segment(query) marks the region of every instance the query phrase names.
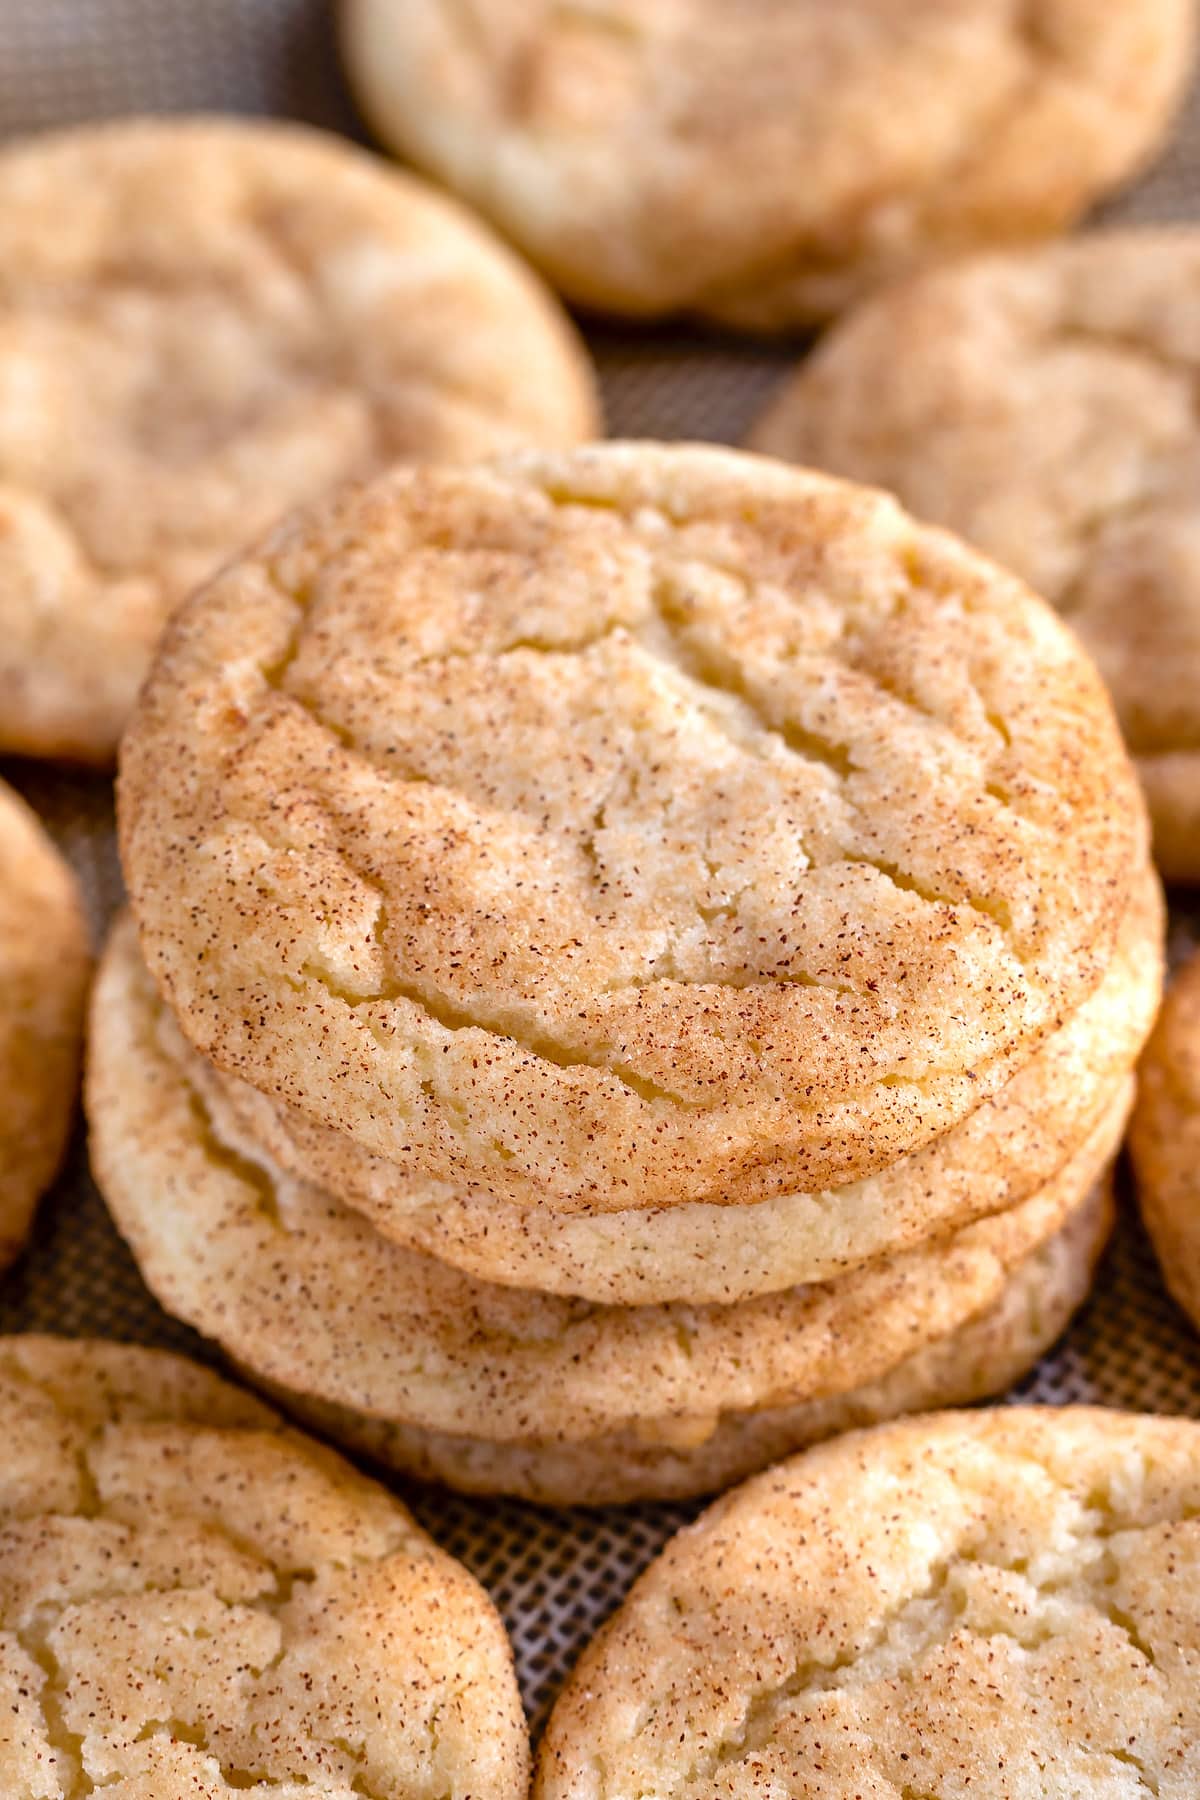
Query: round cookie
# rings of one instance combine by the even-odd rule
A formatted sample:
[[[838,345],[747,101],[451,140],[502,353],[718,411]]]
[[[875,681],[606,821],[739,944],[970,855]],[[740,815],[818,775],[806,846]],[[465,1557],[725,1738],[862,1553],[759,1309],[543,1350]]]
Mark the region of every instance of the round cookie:
[[[24,1243],[38,1198],[53,1180],[65,1151],[77,1101],[85,997],[90,967],[88,929],[76,878],[31,811],[7,786],[0,782],[0,1269],[9,1263]]]
[[[1162,990],[1164,912],[1161,886],[1149,872],[1122,925],[1112,965],[1097,989],[1007,1083],[947,1133],[861,1182],[816,1194],[785,1195],[750,1206],[695,1205],[591,1214],[561,1214],[461,1191],[447,1184],[398,1179],[395,1166],[194,1059],[191,1077],[280,1168],[321,1186],[360,1211],[385,1235],[486,1281],[613,1304],[724,1303],[834,1276],[1021,1202],[1046,1183],[1096,1124],[1127,1077],[1155,1021]]]
[[[291,507],[394,459],[469,459],[524,443],[570,443],[596,434],[598,409],[584,352],[554,301],[504,247],[452,202],[338,139],[288,124],[174,118],[101,124],[38,137],[0,152],[0,749],[108,762],[168,614],[182,596]]]
[[[1072,1222],[1121,1142],[1131,1094],[1129,1080],[1095,1130],[1050,1184],[1019,1207],[832,1282],[726,1306],[602,1307],[484,1284],[388,1241],[327,1194],[280,1176],[192,1078],[194,1063],[138,960],[133,933],[126,923],[106,954],[93,1002],[87,1097],[93,1165],[98,1183],[149,1285],[165,1307],[217,1340],[241,1364],[269,1382],[383,1419],[488,1440],[574,1442],[630,1430],[702,1445],[723,1418],[862,1387],[996,1303],[1014,1270]],[[1096,1226],[1083,1235],[1092,1252]]]
[[[284,1427],[269,1410],[185,1359],[131,1347],[35,1337],[0,1339],[0,1400],[9,1441],[0,1478],[0,1784],[6,1794],[79,1797],[106,1788],[134,1800],[169,1794],[211,1800],[242,1791],[343,1800],[353,1792],[387,1800],[465,1800],[470,1794],[522,1800],[528,1782],[528,1741],[508,1643],[493,1605],[475,1579],[431,1542],[397,1501],[329,1452]]]
[[[886,275],[952,249],[1058,233],[1145,162],[1160,144],[1189,75],[1195,15],[1191,0],[1148,0],[1117,7],[1104,0],[1042,0],[1033,10],[997,0],[783,0],[655,0],[492,0],[484,7],[452,0],[341,0],[343,59],[367,117],[382,140],[472,200],[578,303],[637,316],[696,310],[737,326],[775,330],[826,317]]]
[[[1158,861],[1171,878],[1200,880],[1200,435],[1192,397],[1200,374],[1200,230],[1177,228],[1095,235],[1058,246],[954,264],[885,292],[837,328],[784,388],[751,435],[754,448],[890,488],[918,515],[949,527],[1021,574],[1068,618],[1105,676],[1149,798]]]
[[[1136,1176],[1139,1204],[1170,1292],[1200,1327],[1200,952],[1194,952],[1169,989],[1159,1022],[1145,1052],[1139,1071],[1137,1103],[1130,1130],[1130,1150]]]
[[[148,959],[189,1039],[217,1065],[415,1174],[563,1210],[754,1201],[858,1179],[948,1128],[1006,1080],[1101,980],[1143,862],[1145,817],[1105,694],[1074,639],[1027,589],[947,536],[915,525],[887,497],[728,451],[617,444],[564,453],[523,452],[474,469],[399,469],[288,524],[194,597],[174,619],[123,747],[119,802],[124,866]]]
[[[607,1506],[641,1500],[682,1499],[718,1491],[789,1454],[846,1431],[928,1408],[965,1404],[1001,1393],[1027,1374],[1058,1339],[1089,1292],[1094,1267],[1111,1229],[1113,1206],[1106,1180],[1060,1229],[1013,1269],[997,1299],[974,1318],[914,1351],[873,1382],[820,1398],[721,1416],[710,1431],[707,1422],[687,1421],[621,1431],[585,1440],[500,1442],[384,1421],[253,1378],[303,1421],[384,1466],[474,1493],[504,1493],[542,1504]]]
[[[535,1800],[675,1800],[760,1795],[826,1800],[955,1800],[975,1793],[991,1800],[1188,1798],[1200,1782],[1200,1582],[1200,1423],[1075,1407],[935,1415],[848,1436],[755,1477],[674,1538],[581,1659],[556,1706],[541,1746]]]

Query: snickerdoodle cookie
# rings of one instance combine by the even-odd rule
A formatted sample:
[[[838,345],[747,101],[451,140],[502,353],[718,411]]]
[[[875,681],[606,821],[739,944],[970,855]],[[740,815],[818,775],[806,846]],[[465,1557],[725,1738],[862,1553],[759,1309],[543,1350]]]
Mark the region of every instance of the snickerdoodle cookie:
[[[452,202],[340,140],[294,126],[239,120],[166,118],[90,126],[21,142],[0,153],[0,747],[21,752],[109,761],[166,616],[179,598],[290,507],[392,459],[466,459],[527,442],[569,443],[595,434],[596,408],[587,360],[555,303],[512,255]]]
[[[76,878],[31,811],[8,787],[0,783],[0,1269],[15,1256],[25,1239],[38,1198],[52,1180],[61,1162],[76,1106],[85,996],[90,964],[88,931]]]
[[[359,98],[378,136],[472,200],[577,302],[634,315],[696,310],[739,325],[777,330],[829,315],[883,276],[950,249],[1057,233],[1158,149],[1187,78],[1193,44],[1193,0],[1042,0],[1033,7],[1010,0],[587,0],[341,0],[344,58]]]
[[[933,1407],[953,1406],[997,1396],[1026,1375],[1060,1336],[1086,1296],[1112,1222],[1111,1182],[1103,1180],[1061,1228],[1014,1267],[995,1301],[965,1323],[915,1349],[874,1381],[830,1395],[751,1411],[653,1422],[582,1440],[492,1440],[382,1420],[255,1378],[299,1419],[381,1465],[470,1492],[501,1493],[551,1505],[612,1505],[650,1499],[682,1499],[717,1491],[792,1453],[849,1430]]]
[[[745,1431],[745,1415],[860,1389],[999,1303],[1012,1275],[1082,1215],[1091,1222],[1077,1243],[1075,1286],[1094,1258],[1106,1214],[1089,1197],[1121,1140],[1133,1084],[1127,1079],[1093,1132],[1045,1187],[1018,1207],[828,1283],[722,1306],[602,1307],[481,1283],[383,1238],[327,1194],[281,1175],[239,1131],[156,995],[125,922],[107,951],[93,1001],[87,1097],[95,1175],[151,1289],[167,1308],[215,1338],[247,1369],[284,1389],[423,1431],[471,1436],[510,1445],[584,1443],[633,1437],[703,1448],[723,1422]]]
[[[1181,228],[1101,234],[1045,249],[974,259],[901,284],[869,303],[825,340],[769,409],[750,440],[757,449],[891,488],[918,515],[950,527],[1021,574],[1068,617],[1107,681],[1149,797],[1158,859],[1168,876],[1200,880],[1200,434],[1194,398],[1200,375],[1200,231]]]
[[[216,1800],[245,1791],[287,1800],[373,1796],[375,1800],[524,1799],[528,1778],[528,1742],[508,1644],[493,1606],[473,1578],[428,1539],[398,1502],[334,1455],[284,1427],[270,1410],[183,1358],[106,1343],[11,1337],[0,1339],[0,1410],[7,1442],[0,1468],[0,1784],[5,1795],[67,1800],[104,1791],[128,1800]]]
[[[694,1205],[579,1214],[551,1212],[441,1183],[403,1178],[392,1164],[240,1082],[203,1070],[239,1129],[291,1174],[320,1184],[363,1213],[384,1234],[485,1280],[610,1303],[727,1302],[841,1274],[863,1263],[1021,1202],[1047,1182],[1096,1124],[1127,1077],[1153,1025],[1162,993],[1164,911],[1160,884],[1149,873],[1129,906],[1111,966],[1096,990],[995,1095],[983,1101],[957,1126],[881,1171],[840,1189],[786,1195],[747,1206]]]
[[[1200,1327],[1200,952],[1195,952],[1171,986],[1157,1026],[1144,1055],[1139,1073],[1138,1099],[1130,1134],[1130,1148],[1135,1170],[1140,1206],[1171,1292]]]
[[[534,1787],[536,1800],[709,1800],[771,1795],[774,1800],[957,1800],[971,1794],[991,1799],[1190,1800],[1200,1783],[1200,1422],[1079,1408],[1011,1409],[921,1418],[853,1435],[785,1463],[737,1489],[671,1542],[580,1661],[549,1722]]]
[[[190,600],[173,621],[123,747],[120,806],[124,865],[148,960],[187,1036],[214,1063],[410,1172],[561,1210],[755,1201],[857,1180],[947,1129],[1006,1080],[1100,983],[1144,862],[1141,798],[1101,683],[1073,637],[1020,582],[870,491],[715,448],[616,445],[518,454],[472,469],[400,469],[291,521]]]

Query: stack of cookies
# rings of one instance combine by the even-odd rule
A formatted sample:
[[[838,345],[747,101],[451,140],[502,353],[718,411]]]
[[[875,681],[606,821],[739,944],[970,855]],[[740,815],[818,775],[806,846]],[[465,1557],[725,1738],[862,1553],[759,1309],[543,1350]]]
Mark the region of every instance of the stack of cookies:
[[[1083,1297],[1109,1222],[1107,1171],[1125,1126],[1133,1066],[1160,996],[1162,916],[1138,784],[1098,677],[1071,635],[1021,583],[879,494],[729,451],[613,445],[515,455],[468,469],[398,469],[298,516],[189,600],[171,625],[123,746],[119,799],[123,862],[136,920],[117,927],[94,995],[88,1092],[95,1171],[151,1289],[294,1411],[383,1461],[470,1487],[580,1503],[704,1492],[847,1424],[999,1391],[1035,1362]]]

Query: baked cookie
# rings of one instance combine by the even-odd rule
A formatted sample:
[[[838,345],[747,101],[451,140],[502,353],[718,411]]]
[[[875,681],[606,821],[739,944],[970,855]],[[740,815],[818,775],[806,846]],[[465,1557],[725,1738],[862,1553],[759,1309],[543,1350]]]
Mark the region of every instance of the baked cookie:
[[[202,1080],[243,1133],[289,1174],[320,1185],[360,1211],[385,1235],[486,1281],[613,1304],[726,1303],[806,1282],[823,1281],[1023,1201],[1044,1185],[1096,1125],[1133,1067],[1157,1014],[1162,992],[1164,910],[1160,883],[1148,872],[1122,925],[1112,965],[1095,991],[998,1092],[941,1137],[856,1184],[815,1194],[784,1195],[749,1206],[687,1205],[670,1208],[565,1215],[459,1190],[449,1184],[400,1178],[394,1165],[241,1083],[203,1069]]]
[[[705,1420],[687,1419],[622,1430],[588,1440],[489,1440],[381,1420],[255,1379],[301,1420],[386,1467],[470,1492],[507,1494],[542,1504],[607,1506],[642,1500],[677,1500],[715,1492],[790,1454],[843,1432],[933,1407],[960,1405],[998,1395],[1026,1375],[1061,1335],[1090,1289],[1094,1268],[1111,1229],[1113,1211],[1109,1181],[1103,1181],[1057,1232],[1014,1268],[995,1302],[965,1323],[915,1350],[873,1382],[832,1395]]]
[[[701,1447],[725,1419],[861,1388],[998,1303],[1014,1271],[1086,1212],[1079,1264],[1091,1267],[1104,1220],[1088,1197],[1120,1143],[1133,1084],[1127,1080],[1095,1131],[1046,1187],[1019,1207],[832,1282],[726,1306],[601,1307],[483,1284],[384,1239],[329,1195],[280,1176],[223,1112],[138,961],[133,931],[124,925],[104,958],[93,1005],[87,1097],[95,1177],[151,1288],[166,1308],[216,1339],[241,1365],[280,1387],[418,1429],[510,1443],[589,1443],[615,1435]]]
[[[1169,877],[1200,880],[1200,438],[1193,398],[1200,371],[1200,230],[1182,228],[1101,234],[1053,247],[955,264],[887,291],[833,331],[782,392],[751,436],[754,448],[891,488],[918,515],[949,526],[1022,575],[1069,619],[1105,676],[1149,798],[1159,862]]]
[[[521,453],[472,470],[399,469],[288,524],[191,600],[174,619],[123,747],[120,799],[123,862],[148,959],[187,1035],[205,1057],[411,1173],[561,1210],[754,1201],[856,1180],[950,1127],[1005,1081],[1102,979],[1145,854],[1141,800],[1101,685],[1069,632],[1018,582],[874,493],[724,450],[616,444],[569,453]]]
[[[24,1243],[38,1198],[53,1180],[64,1154],[77,1102],[85,997],[90,967],[89,936],[77,879],[24,802],[0,782],[0,1269],[9,1263]]]
[[[1130,1131],[1130,1150],[1137,1180],[1139,1204],[1170,1292],[1200,1326],[1200,952],[1195,952],[1174,981],[1140,1067],[1137,1104]]]
[[[1195,1679],[1200,1617],[1200,1422],[1073,1407],[1008,1409],[927,1417],[855,1434],[770,1470],[728,1496],[671,1541],[580,1661],[553,1713],[540,1751],[535,1800],[803,1796],[808,1800],[952,1800],[977,1793],[988,1800],[1186,1798],[1200,1785],[1200,1692]]]
[[[266,1408],[183,1358],[107,1343],[12,1337],[0,1340],[0,1398],[7,1435],[0,1477],[0,1786],[6,1795],[68,1800],[105,1789],[128,1800],[170,1795],[215,1800],[243,1790],[290,1800],[370,1794],[378,1800],[463,1800],[471,1794],[523,1800],[528,1782],[528,1741],[507,1639],[490,1600],[467,1572],[434,1546],[395,1499],[329,1452],[289,1430]]]
[[[699,0],[489,0],[486,6],[447,0],[341,0],[343,58],[367,118],[384,141],[466,196],[529,254],[563,292],[585,305],[639,316],[693,310],[751,329],[782,329],[829,316],[884,276],[954,248],[1057,233],[1144,163],[1160,144],[1190,72],[1194,23],[1192,0],[1043,0],[1032,10],[1001,0]]]
[[[468,459],[527,442],[570,443],[596,434],[595,389],[583,351],[553,300],[504,247],[453,203],[342,141],[296,126],[241,120],[167,118],[91,126],[35,138],[0,153],[0,749],[108,762],[167,614],[182,596],[289,508],[391,459]]]

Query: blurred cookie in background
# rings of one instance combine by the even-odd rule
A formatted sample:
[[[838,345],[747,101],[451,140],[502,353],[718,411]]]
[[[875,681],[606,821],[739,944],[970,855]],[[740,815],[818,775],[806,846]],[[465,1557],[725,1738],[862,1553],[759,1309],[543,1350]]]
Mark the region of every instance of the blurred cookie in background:
[[[1162,144],[1191,68],[1194,0],[1045,0],[1030,9],[999,0],[667,0],[341,0],[341,37],[350,82],[378,138],[468,199],[524,250],[566,296],[584,306],[641,317],[688,311],[754,330],[788,329],[830,317],[888,275],[954,250],[1056,234],[1145,164]]]
[[[164,622],[175,602],[287,509],[392,460],[469,458],[523,443],[567,444],[597,433],[598,414],[590,363],[559,307],[514,256],[453,202],[343,141],[295,126],[242,120],[159,118],[92,126],[27,140],[0,153],[0,749],[108,763]]]
[[[750,436],[751,448],[891,488],[916,515],[950,527],[1013,569],[1054,604],[1078,633],[1106,679],[1149,800],[1159,865],[1170,879],[1200,880],[1200,433],[1195,400],[1200,371],[1200,230],[1182,227],[1095,235],[1040,250],[970,259],[890,288],[836,327],[773,402]]]
[[[31,811],[9,788],[0,782],[0,1269],[12,1261],[25,1241],[39,1197],[55,1177],[64,1154],[76,1108],[86,989],[90,967],[88,928],[76,878]]]

